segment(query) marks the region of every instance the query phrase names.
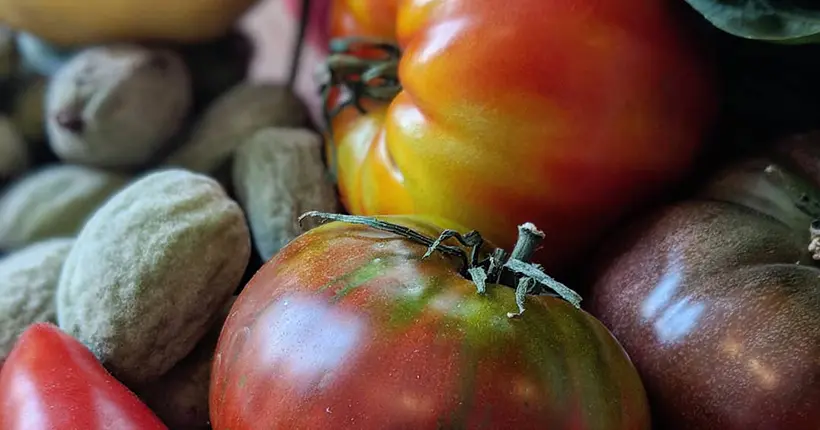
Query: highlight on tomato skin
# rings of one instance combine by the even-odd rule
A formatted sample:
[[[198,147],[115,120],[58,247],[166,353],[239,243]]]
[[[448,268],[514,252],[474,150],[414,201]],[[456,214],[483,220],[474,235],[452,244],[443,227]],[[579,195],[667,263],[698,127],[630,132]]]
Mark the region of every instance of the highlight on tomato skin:
[[[123,429],[160,430],[168,429],[137,396],[112,376],[86,347],[51,323],[35,323],[23,332],[0,370],[0,430],[119,430]]]
[[[212,369],[210,412],[213,427],[246,430],[262,428],[404,429],[479,428],[646,430],[650,428],[649,411],[644,388],[624,350],[606,328],[592,316],[560,298],[529,296],[523,313],[511,319],[509,312],[517,308],[515,289],[502,285],[487,285],[485,294],[478,293],[476,285],[461,274],[461,260],[438,250],[423,259],[428,247],[388,231],[342,222],[329,222],[302,234],[259,270],[237,299],[221,333]],[[439,237],[446,226],[463,231],[456,223],[419,216],[385,216],[377,219],[401,225],[429,238]],[[450,239],[444,244],[459,246]]]
[[[398,60],[382,53],[383,64],[372,65],[374,50],[362,42],[329,56],[329,65],[347,55],[336,76],[354,81],[361,75],[378,72],[368,90],[359,90],[365,115],[350,104],[332,119],[326,148],[346,209],[356,215],[433,214],[457,221],[506,247],[513,245],[515,226],[532,220],[551,238],[536,258],[552,273],[562,273],[576,266],[599,240],[623,218],[665,192],[688,174],[715,119],[717,108],[711,68],[667,1],[642,1],[446,0],[404,1],[335,0],[330,7],[330,32],[334,38],[361,36],[395,41],[402,52]],[[352,99],[332,90],[327,105],[329,111]],[[350,56],[363,59],[351,72]],[[334,82],[337,91],[346,84]]]

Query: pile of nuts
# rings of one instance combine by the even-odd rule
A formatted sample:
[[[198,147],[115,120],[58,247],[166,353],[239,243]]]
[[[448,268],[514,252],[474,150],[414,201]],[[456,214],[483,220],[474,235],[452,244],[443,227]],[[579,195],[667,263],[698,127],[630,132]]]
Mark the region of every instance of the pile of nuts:
[[[208,428],[208,388],[210,365],[218,334],[239,287],[269,258],[301,232],[297,217],[309,210],[332,212],[340,210],[335,188],[325,169],[322,137],[311,127],[305,107],[287,86],[249,81],[246,75],[253,48],[247,37],[238,32],[200,45],[161,46],[128,44],[94,46],[62,52],[27,34],[0,29],[0,94],[5,103],[0,114],[0,255],[0,363],[21,332],[33,322],[50,321],[88,346],[112,374],[134,391],[172,428]]]

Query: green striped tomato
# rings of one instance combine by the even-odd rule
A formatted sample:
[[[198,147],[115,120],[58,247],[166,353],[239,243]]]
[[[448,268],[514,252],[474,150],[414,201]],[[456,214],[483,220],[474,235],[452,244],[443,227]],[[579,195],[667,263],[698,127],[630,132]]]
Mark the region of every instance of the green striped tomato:
[[[519,318],[508,318],[507,312],[517,310],[513,288],[490,284],[485,295],[478,294],[473,283],[459,274],[460,260],[438,252],[422,260],[426,247],[395,234],[360,225],[332,221],[309,231],[289,244],[257,273],[237,299],[222,331],[215,355],[210,396],[211,420],[215,430],[288,429],[425,429],[458,428],[485,429],[530,429],[649,430],[649,414],[644,388],[629,358],[608,330],[594,317],[562,300],[545,296],[528,296],[525,311]],[[437,237],[447,223],[427,217],[380,217],[411,228],[429,237]]]

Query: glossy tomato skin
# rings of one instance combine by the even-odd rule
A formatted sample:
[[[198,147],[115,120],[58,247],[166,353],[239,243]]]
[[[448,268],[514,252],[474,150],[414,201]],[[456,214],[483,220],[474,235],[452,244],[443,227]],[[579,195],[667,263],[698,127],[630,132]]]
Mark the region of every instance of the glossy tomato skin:
[[[590,311],[609,327],[626,348],[640,372],[648,392],[659,428],[674,430],[767,430],[772,429],[815,430],[820,428],[820,280],[820,270],[808,253],[810,216],[794,206],[804,191],[782,178],[807,176],[809,195],[820,193],[820,136],[816,136],[798,151],[790,149],[783,162],[771,157],[745,161],[717,175],[698,197],[666,207],[635,224],[606,247],[612,250],[603,263],[589,299]],[[793,169],[802,162],[807,170]]]
[[[85,346],[50,323],[39,323],[31,326],[21,335],[0,371],[0,429],[9,430],[167,430],[166,426],[131,391],[110,375]]]
[[[389,40],[396,39],[397,17],[401,0],[330,0],[329,19],[329,37],[365,36]]]
[[[689,168],[716,111],[709,71],[677,21],[673,2],[602,0],[417,0],[397,1],[335,0],[331,14],[331,36],[366,35],[397,39],[404,50],[398,73],[404,90],[390,104],[372,105],[364,116],[349,108],[332,123],[338,160],[339,185],[346,208],[354,214],[432,214],[454,220],[481,232],[503,247],[513,246],[516,225],[531,221],[546,231],[550,245],[541,250],[538,258],[553,273],[572,262],[623,215],[682,177]]]
[[[422,262],[425,248],[392,234],[350,224],[329,223],[310,231],[293,241],[258,272],[238,298],[221,333],[212,370],[210,409],[213,429],[436,429],[440,428],[590,430],[649,430],[648,410],[642,385],[622,348],[599,322],[587,314],[555,298],[531,298],[521,319],[510,320],[505,313],[516,310],[513,291],[507,287],[491,286],[486,297],[477,294],[474,285],[457,274],[457,262],[437,253]],[[389,218],[433,237],[441,231],[418,218]]]

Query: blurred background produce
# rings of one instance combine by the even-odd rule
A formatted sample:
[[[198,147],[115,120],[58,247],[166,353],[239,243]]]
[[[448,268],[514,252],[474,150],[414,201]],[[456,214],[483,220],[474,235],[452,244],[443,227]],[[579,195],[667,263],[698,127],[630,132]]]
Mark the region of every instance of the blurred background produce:
[[[716,27],[738,37],[771,42],[792,44],[813,43],[820,42],[820,6],[814,0],[736,0],[732,1],[718,0],[686,0],[693,8],[699,12],[711,23]]]
[[[1,0],[0,5],[0,20],[13,28],[35,34],[47,42],[61,46],[81,46],[100,43],[153,40],[193,42],[220,37],[230,28],[234,26],[236,22],[256,0],[88,0],[73,2],[64,2],[57,0]]]

